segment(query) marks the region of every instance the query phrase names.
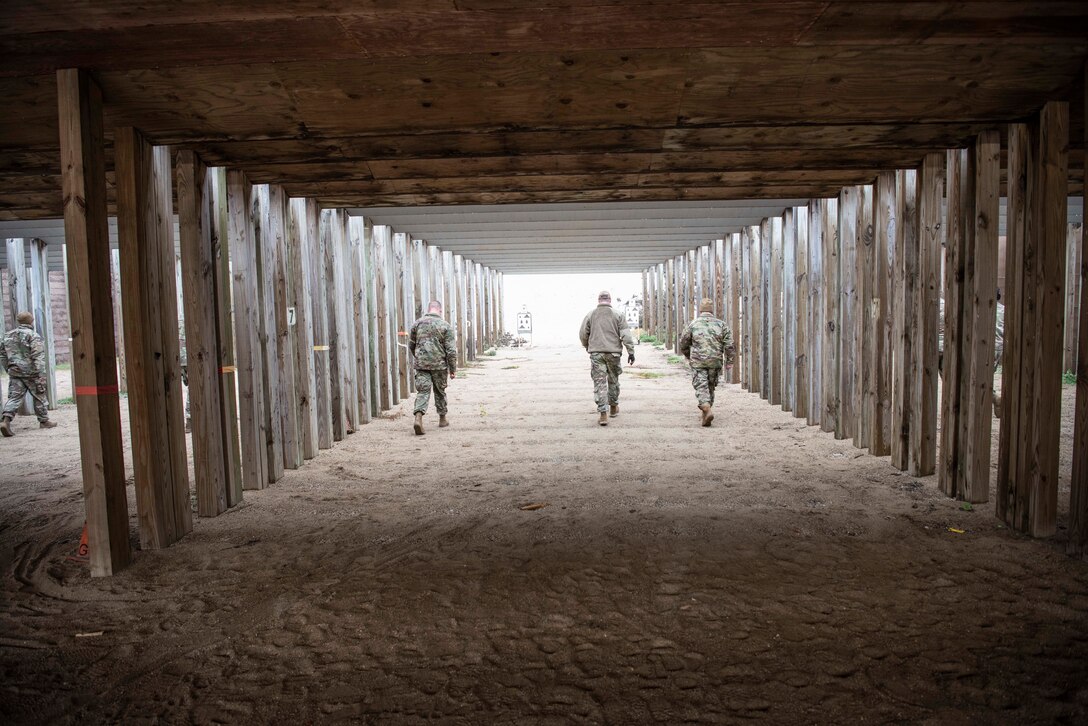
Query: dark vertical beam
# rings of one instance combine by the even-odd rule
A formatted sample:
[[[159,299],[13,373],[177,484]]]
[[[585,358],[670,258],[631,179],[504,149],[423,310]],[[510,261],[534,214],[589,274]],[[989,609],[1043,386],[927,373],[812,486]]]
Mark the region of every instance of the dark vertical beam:
[[[1083,556],[1088,552],[1088,221],[1082,221],[1080,238],[1079,303],[1079,325],[1076,370],[1076,384],[1070,510],[1070,548],[1073,553]],[[1088,114],[1088,62],[1086,62],[1082,85],[1085,93],[1081,110]],[[1082,209],[1088,209],[1088,176],[1084,176],[1085,181],[1082,191]],[[1085,124],[1084,148],[1088,150],[1088,124]],[[1088,175],[1088,152],[1084,156],[1084,172]]]
[[[793,211],[792,223],[794,270],[792,286],[793,292],[793,353],[789,362],[791,370],[793,395],[792,396],[794,417],[807,419],[810,395],[809,332],[810,301],[808,267],[809,260],[808,239],[808,207],[795,207]]]
[[[999,131],[989,130],[979,134],[975,146],[975,180],[974,184],[972,248],[969,252],[974,267],[970,289],[965,290],[964,295],[970,302],[966,309],[970,316],[964,319],[965,327],[971,327],[971,347],[964,353],[969,382],[962,391],[963,399],[961,414],[966,416],[966,437],[964,443],[964,479],[959,498],[978,503],[989,501],[989,491],[992,437],[997,278],[1001,142]]]
[[[839,413],[835,435],[836,439],[852,438],[857,428],[857,415],[855,395],[858,341],[858,296],[857,261],[859,253],[857,226],[858,217],[859,187],[843,187],[839,197],[839,286],[840,302],[839,319],[840,325],[839,348]]]
[[[823,387],[823,410],[821,418],[821,429],[826,432],[835,432],[838,438],[845,438],[838,434],[840,427],[839,418],[841,414],[840,370],[841,330],[840,308],[842,300],[840,282],[841,239],[839,231],[839,199],[830,197],[821,204],[822,215],[823,267],[823,361],[822,365]]]
[[[88,73],[74,68],[57,71],[59,135],[72,346],[72,370],[76,401],[91,576],[109,576],[124,568],[131,560],[114,336],[101,92]]]
[[[199,516],[216,516],[228,508],[229,469],[228,437],[224,428],[222,395],[219,370],[220,338],[218,319],[220,301],[216,277],[216,259],[211,218],[212,189],[211,180],[204,165],[194,152],[183,149],[177,156],[177,192],[187,360],[187,373],[192,425],[193,467]]]
[[[916,476],[926,476],[934,473],[936,466],[937,390],[938,381],[937,326],[941,241],[942,157],[938,152],[925,155],[920,171],[918,200],[920,224],[918,279],[916,287],[916,323],[912,349],[916,352],[914,376],[912,383],[910,473]]]
[[[807,425],[820,425],[824,410],[823,385],[824,342],[826,335],[824,331],[824,289],[823,238],[822,233],[824,202],[818,199],[811,199],[807,208],[808,268],[809,298],[808,331],[807,335],[809,343],[809,376],[810,388],[807,417]]]
[[[743,290],[742,273],[741,233],[733,233],[727,238],[726,243],[730,250],[729,255],[730,264],[727,273],[730,277],[731,302],[729,321],[737,354],[731,373],[730,383],[740,384],[742,380],[742,372],[745,361],[742,354],[742,340],[743,336],[741,311]]]
[[[128,401],[136,497],[142,547],[149,549],[167,547],[192,530],[181,380],[175,258],[172,224],[172,184],[169,148],[152,146],[135,128],[127,127],[115,131],[115,162],[117,186],[118,236],[121,255],[126,355],[129,383]]]
[[[276,334],[275,247],[282,242],[283,229],[282,216],[271,211],[269,185],[258,185],[254,190],[251,210],[256,256],[257,288],[257,325],[259,345],[259,363],[262,369],[261,384],[257,394],[263,397],[262,411],[264,416],[262,425],[267,463],[265,470],[268,484],[280,480],[284,472],[282,418],[281,380],[280,359],[278,349],[280,341]]]
[[[915,353],[913,349],[914,331],[916,327],[916,291],[919,236],[917,201],[917,170],[912,169],[896,171],[895,281],[893,326],[891,360],[891,387],[892,407],[890,427],[892,465],[904,472],[909,465],[911,410],[913,374],[915,366]]]
[[[875,267],[874,232],[873,228],[874,208],[874,191],[872,185],[859,185],[857,189],[858,195],[856,233],[857,237],[856,278],[854,399],[855,427],[853,437],[854,445],[859,448],[867,448],[871,441],[872,417],[874,406],[872,398],[872,353],[874,330],[872,305]]]
[[[894,256],[897,219],[896,214],[896,173],[892,171],[881,172],[876,181],[873,210],[872,287],[870,307],[872,319],[871,329],[872,341],[868,366],[871,375],[869,404],[870,412],[870,434],[868,446],[873,456],[885,456],[890,454],[890,431],[891,397],[890,393],[892,309],[894,282]]]
[[[956,497],[961,490],[964,473],[963,438],[966,432],[962,408],[963,403],[962,386],[966,380],[964,361],[965,351],[969,350],[969,331],[964,330],[965,306],[970,302],[965,300],[964,289],[973,273],[973,262],[969,257],[974,229],[971,220],[974,200],[973,150],[955,149],[947,152],[946,167],[947,210],[945,228],[945,274],[943,300],[943,338],[941,348],[941,465],[938,472],[940,490],[949,497]]]

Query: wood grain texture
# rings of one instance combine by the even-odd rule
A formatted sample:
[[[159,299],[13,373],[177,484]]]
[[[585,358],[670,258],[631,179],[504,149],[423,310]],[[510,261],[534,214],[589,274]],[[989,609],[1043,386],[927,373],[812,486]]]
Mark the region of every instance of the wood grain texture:
[[[823,312],[823,415],[821,419],[821,429],[827,432],[835,432],[837,438],[843,438],[839,433],[841,426],[839,420],[841,413],[841,324],[840,313],[842,297],[841,293],[840,274],[842,252],[839,228],[839,198],[824,199],[821,205],[822,217],[824,314]]]
[[[313,250],[314,242],[309,222],[310,215],[317,216],[316,204],[312,200],[290,199],[288,205],[287,248],[286,252],[289,274],[293,281],[291,288],[289,306],[294,309],[296,330],[293,338],[296,385],[294,405],[299,428],[299,451],[304,460],[313,459],[317,453],[317,434],[316,383],[314,371],[314,334],[311,311]]]
[[[297,404],[299,384],[296,373],[296,350],[297,314],[293,323],[289,318],[289,310],[292,306],[296,279],[289,271],[288,200],[281,187],[271,184],[268,188],[268,215],[267,220],[273,294],[268,302],[271,306],[273,327],[269,335],[275,338],[275,357],[273,361],[277,374],[278,384],[271,394],[278,399],[278,416],[275,422],[281,439],[282,468],[297,469],[302,464],[301,435]]]
[[[890,449],[892,465],[901,471],[907,471],[909,464],[910,435],[913,374],[916,363],[913,348],[914,332],[916,328],[916,302],[917,266],[919,250],[919,226],[917,202],[917,170],[909,169],[896,172],[895,276],[892,345],[890,353],[891,365],[890,381],[892,405],[890,425]]]
[[[91,576],[109,576],[125,568],[131,561],[126,490],[114,339],[114,326],[110,276],[110,255],[107,210],[101,92],[86,71],[68,69],[57,71],[56,84],[62,178],[66,263],[71,319],[73,382],[77,389],[93,389],[95,394],[76,395],[77,415]]]
[[[282,479],[284,471],[283,440],[283,411],[281,358],[279,352],[280,340],[277,335],[276,268],[277,249],[282,247],[283,225],[281,212],[275,213],[275,222],[271,210],[269,185],[256,185],[254,189],[254,200],[251,208],[252,222],[255,232],[256,251],[258,336],[261,363],[263,370],[260,393],[263,398],[263,428],[267,461],[265,472],[270,484]]]
[[[910,473],[915,476],[925,476],[934,473],[936,465],[937,405],[938,374],[937,327],[941,242],[941,209],[943,160],[940,154],[930,154],[925,157],[919,173],[919,246],[918,283],[916,287],[916,312],[913,345],[915,365],[912,387]]]
[[[798,206],[793,209],[794,259],[794,292],[793,353],[791,360],[794,393],[793,400],[794,417],[807,419],[809,415],[809,403],[811,395],[810,347],[809,343],[810,313],[811,296],[810,292],[808,231],[808,207]]]
[[[868,442],[869,453],[875,456],[885,456],[890,454],[891,395],[890,390],[894,277],[896,225],[896,172],[883,172],[877,177],[874,193],[873,220],[873,272],[870,309],[872,314],[871,327],[872,342],[868,365],[871,376],[869,407],[870,413],[870,436]]]
[[[810,386],[807,419],[808,425],[820,426],[824,411],[823,386],[824,340],[826,335],[824,331],[824,277],[822,219],[824,201],[817,199],[810,199],[807,208],[808,272],[809,306],[807,339],[809,343],[809,357],[808,374]]]
[[[1070,514],[1070,551],[1083,557],[1088,550],[1088,226],[1082,222],[1080,233],[1079,307],[1077,360],[1076,365],[1076,394],[1071,483]],[[1076,102],[1088,113],[1088,84],[1085,84],[1084,96]],[[1084,171],[1088,172],[1088,158],[1082,162]],[[1085,130],[1083,139],[1088,145],[1088,130]],[[1086,62],[1084,77],[1088,79],[1088,62]],[[1086,195],[1082,192],[1082,206]]]
[[[839,294],[839,337],[838,363],[839,381],[838,385],[839,407],[835,439],[853,438],[858,427],[856,391],[858,387],[859,314],[857,261],[864,251],[859,249],[857,224],[858,220],[859,187],[846,187],[840,192],[838,208],[839,264],[838,288]]]

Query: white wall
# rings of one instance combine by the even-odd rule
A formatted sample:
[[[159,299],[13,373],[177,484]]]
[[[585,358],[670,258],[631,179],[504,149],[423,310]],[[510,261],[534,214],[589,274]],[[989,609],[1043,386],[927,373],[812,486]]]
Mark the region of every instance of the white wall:
[[[504,315],[505,330],[516,335],[516,314],[524,308],[532,314],[534,331],[532,341],[534,345],[579,345],[578,327],[585,315],[596,307],[599,291],[608,290],[612,295],[613,305],[619,308],[619,301],[641,293],[642,279],[639,273],[608,274],[504,275],[505,300]]]

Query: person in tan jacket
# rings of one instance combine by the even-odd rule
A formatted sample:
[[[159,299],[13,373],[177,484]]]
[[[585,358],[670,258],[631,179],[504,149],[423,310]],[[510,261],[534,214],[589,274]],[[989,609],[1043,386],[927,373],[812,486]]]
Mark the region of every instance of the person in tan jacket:
[[[592,380],[594,385],[594,396],[599,416],[599,425],[608,426],[609,413],[614,418],[619,412],[618,404],[620,389],[618,377],[622,373],[621,356],[624,345],[628,351],[628,364],[634,364],[634,343],[625,316],[612,308],[610,292],[603,291],[599,294],[597,307],[584,317],[579,332],[581,343],[590,355]]]

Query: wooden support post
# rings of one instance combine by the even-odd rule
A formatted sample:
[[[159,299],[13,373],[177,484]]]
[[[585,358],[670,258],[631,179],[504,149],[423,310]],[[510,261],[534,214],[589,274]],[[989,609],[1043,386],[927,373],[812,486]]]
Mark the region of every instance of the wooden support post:
[[[229,169],[227,178],[228,233],[234,307],[242,474],[243,489],[263,489],[268,483],[267,467],[268,463],[265,424],[264,371],[259,340],[260,320],[256,242],[252,220],[253,189],[242,172]]]
[[[108,576],[123,569],[131,560],[114,336],[114,327],[110,277],[110,256],[101,92],[87,72],[75,69],[57,70],[59,135],[68,282],[71,318],[72,360],[91,576]]]
[[[938,380],[937,322],[941,243],[942,156],[938,152],[925,155],[920,171],[918,183],[919,235],[918,280],[915,291],[915,326],[912,344],[915,365],[911,391],[910,455],[909,470],[912,476],[924,476],[933,474],[936,468],[937,389]]]
[[[940,490],[949,497],[958,497],[962,491],[966,464],[965,458],[966,414],[964,388],[968,382],[966,359],[970,349],[973,328],[965,326],[971,302],[964,291],[972,285],[974,262],[970,256],[973,245],[974,223],[974,149],[955,149],[947,151],[946,162],[947,211],[944,237],[946,250],[945,281],[943,299],[943,340],[940,371],[943,378],[941,408],[941,465],[938,472]]]
[[[169,148],[151,146],[136,129],[129,127],[117,129],[115,136],[115,161],[117,185],[118,235],[121,253],[127,366],[130,387],[128,398],[134,474],[141,543],[145,549],[165,548],[192,530],[181,380],[174,243],[172,225],[172,184]]]
[[[752,226],[747,229],[749,234],[750,282],[750,308],[751,316],[750,339],[750,391],[763,396],[765,389],[763,371],[765,364],[765,352],[763,347],[764,335],[764,305],[762,264],[764,241],[769,244],[769,240],[763,240],[760,226]]]
[[[466,269],[472,265],[466,262],[461,255],[454,254],[452,258],[451,296],[453,300],[452,323],[455,329],[457,338],[458,366],[463,367],[469,359],[469,350],[475,346],[474,336],[470,334],[469,326],[470,320],[468,307],[469,301],[466,297],[466,287],[468,280],[468,273]]]
[[[48,247],[46,241],[34,238],[30,240],[30,308],[34,315],[36,330],[42,338],[45,347],[47,392],[46,391],[48,409],[56,409],[57,402],[55,342],[53,331],[52,308],[48,266]]]
[[[288,274],[293,281],[288,306],[289,311],[293,311],[294,321],[293,351],[296,379],[296,387],[294,404],[298,425],[299,450],[303,459],[308,460],[317,455],[317,437],[316,382],[314,371],[314,342],[311,310],[314,244],[313,232],[308,224],[311,204],[315,219],[317,214],[316,201],[298,198],[288,202],[287,251]]]
[[[349,247],[350,255],[348,262],[351,276],[351,316],[354,322],[351,326],[351,332],[354,337],[354,375],[356,379],[356,406],[359,424],[369,423],[372,419],[370,368],[370,313],[367,294],[365,252],[369,245],[366,222],[363,217],[351,216],[348,220]]]
[[[263,410],[264,415],[263,428],[267,461],[266,473],[269,484],[281,479],[284,471],[283,454],[283,440],[281,428],[282,412],[282,400],[278,393],[281,387],[281,372],[279,368],[278,339],[276,334],[275,255],[273,250],[277,243],[272,226],[268,185],[258,185],[254,190],[252,216],[255,232],[258,290],[258,338],[260,346],[260,363],[263,367],[262,386],[259,390],[264,399]],[[279,242],[282,242],[283,223],[281,214],[279,220]]]
[[[908,470],[909,463],[912,387],[916,358],[913,348],[913,340],[916,327],[916,289],[919,246],[919,227],[917,203],[917,171],[912,169],[896,171],[896,199],[894,251],[895,269],[894,305],[890,376],[892,407],[889,429],[892,465],[902,471]]]
[[[823,410],[821,418],[821,429],[826,432],[835,432],[837,438],[845,438],[840,434],[841,398],[840,383],[841,379],[840,360],[842,329],[840,315],[841,300],[840,273],[841,244],[838,221],[839,213],[839,203],[837,198],[825,199],[821,205],[822,214],[823,268],[823,285],[824,295],[822,359],[823,393]]]
[[[964,479],[957,498],[976,503],[988,501],[989,489],[993,414],[992,410],[995,351],[999,207],[1001,175],[1000,161],[1001,149],[1000,133],[996,130],[980,132],[975,145],[975,181],[974,186],[972,247],[968,253],[974,267],[970,289],[965,290],[964,297],[971,302],[966,308],[965,327],[971,329],[971,345],[965,352],[964,360],[969,380],[962,391],[961,416],[966,416],[966,437],[964,441]]]
[[[675,259],[668,259],[665,264],[664,286],[662,306],[663,308],[663,325],[665,333],[663,342],[666,349],[671,348],[674,328],[674,291]]]
[[[769,328],[768,359],[770,388],[768,400],[773,406],[783,403],[783,369],[785,361],[783,324],[784,320],[783,291],[783,217],[770,218],[770,253],[769,268],[770,278],[768,286],[767,315]]]
[[[1080,232],[1080,244],[1078,340],[1076,367],[1076,386],[1072,464],[1070,512],[1070,551],[1083,557],[1088,551],[1088,224],[1082,222]],[[1084,176],[1085,181],[1082,191],[1082,209],[1088,209],[1088,176]],[[1084,95],[1082,111],[1088,111],[1088,80],[1084,84]],[[1088,149],[1088,125],[1084,130],[1083,148]],[[1085,154],[1083,171],[1088,174],[1088,154]],[[1086,62],[1083,78],[1088,79],[1088,63]]]
[[[796,258],[796,232],[794,208],[784,210],[782,221],[782,367],[782,410],[787,411],[794,411],[796,407],[796,326],[797,301]]]
[[[406,265],[407,235],[403,233],[394,233],[393,238],[393,254],[395,289],[392,309],[394,313],[395,336],[393,340],[395,345],[400,397],[407,398],[410,393],[408,358],[406,334],[407,330],[406,322],[407,314],[405,301],[406,297],[406,278],[407,274]]]
[[[742,279],[741,238],[740,233],[732,233],[727,240],[730,266],[726,273],[729,275],[731,296],[729,321],[737,354],[736,359],[732,368],[730,382],[736,384],[741,383],[741,375],[745,362],[742,352],[742,319],[741,315]]]
[[[209,171],[210,189],[210,219],[215,269],[214,274],[217,293],[217,324],[219,335],[219,379],[221,407],[220,419],[226,441],[225,448],[225,465],[228,472],[226,493],[228,508],[242,502],[243,492],[242,457],[240,447],[238,393],[231,277],[228,226],[227,179],[226,168],[219,167]]]
[[[761,243],[759,264],[760,272],[758,295],[760,299],[761,324],[759,341],[760,355],[760,396],[765,400],[771,400],[773,392],[772,370],[775,365],[772,340],[774,333],[773,325],[775,308],[772,302],[773,280],[772,264],[773,254],[773,237],[770,218],[764,218],[759,229]]]
[[[823,200],[811,199],[807,209],[809,308],[808,322],[809,394],[808,410],[806,420],[809,425],[820,425],[824,414],[823,381],[824,342],[825,338],[823,286],[824,280],[823,251],[823,218],[825,206]]]
[[[391,227],[383,239],[385,267],[385,309],[388,320],[387,325],[388,334],[387,341],[389,361],[390,389],[391,405],[398,405],[403,396],[401,383],[399,341],[399,302],[398,267],[396,257],[395,234]]]
[[[216,277],[216,254],[212,220],[213,191],[211,177],[194,151],[182,150],[177,157],[177,191],[186,345],[187,373],[192,425],[193,468],[199,516],[217,516],[229,507],[230,469],[230,443],[224,424],[220,372],[219,290]]]
[[[308,200],[306,206],[306,235],[310,241],[310,316],[313,333],[312,362],[314,373],[314,391],[313,407],[316,420],[316,442],[318,450],[331,448],[333,443],[332,432],[331,373],[328,313],[328,293],[325,269],[325,258],[328,239],[322,219],[323,215],[316,202]]]
[[[391,327],[389,323],[388,304],[388,244],[391,232],[387,225],[374,225],[372,233],[371,265],[373,270],[374,284],[377,354],[378,389],[381,410],[389,410],[393,404],[391,353],[390,338]]]
[[[809,261],[808,234],[808,207],[795,207],[792,227],[794,239],[793,248],[794,267],[793,300],[793,355],[791,360],[794,416],[798,418],[807,418],[809,414],[810,384],[809,342],[810,300],[808,267]]]
[[[335,235],[338,245],[337,274],[337,285],[339,296],[336,308],[340,329],[338,354],[346,432],[350,434],[357,430],[360,424],[359,399],[359,378],[356,373],[357,369],[356,354],[356,340],[358,332],[358,324],[354,316],[352,259],[349,215],[345,209],[337,210]]]
[[[1017,530],[1041,537],[1054,533],[1056,526],[1057,456],[1060,421],[1061,303],[1065,256],[1068,120],[1068,104],[1051,102],[1042,109],[1037,126],[1009,125],[1008,290],[1005,320],[1004,385],[998,469],[997,514]]]
[[[321,214],[321,235],[323,242],[326,301],[325,314],[327,318],[331,427],[333,442],[344,440],[348,429],[344,398],[350,396],[351,392],[344,389],[342,346],[342,338],[345,334],[342,311],[343,295],[341,269],[343,265],[343,249],[342,228],[339,210],[323,210]]]
[[[281,186],[269,185],[268,190],[268,216],[267,220],[269,248],[266,252],[271,259],[273,294],[271,301],[273,305],[272,318],[275,341],[275,357],[273,364],[277,371],[279,385],[270,393],[277,399],[278,417],[275,422],[280,436],[283,469],[298,469],[302,462],[301,434],[297,403],[299,383],[296,372],[296,349],[297,313],[292,313],[295,286],[298,279],[289,273],[288,209],[288,199]]]
[[[1070,223],[1068,226],[1067,241],[1065,314],[1064,331],[1063,371],[1070,372],[1076,370],[1079,331],[1078,327],[1079,319],[1078,309],[1080,296],[1081,245],[1080,245],[1082,225],[1078,223]]]
[[[869,396],[870,436],[867,444],[872,456],[885,456],[890,454],[890,430],[891,408],[890,379],[891,371],[892,299],[896,226],[896,175],[893,170],[878,174],[874,191],[871,253],[872,259],[872,283],[870,296],[871,334],[872,338],[867,365],[871,375]]]
[[[853,434],[854,445],[859,448],[868,448],[871,439],[873,404],[872,398],[872,371],[871,367],[874,330],[872,306],[875,264],[873,220],[874,216],[874,195],[872,185],[862,185],[857,187],[856,259],[854,376],[854,402],[855,428]]]
[[[839,200],[839,228],[840,250],[839,258],[840,322],[841,332],[839,338],[839,413],[835,439],[853,438],[858,428],[856,400],[858,355],[859,346],[858,257],[864,251],[859,247],[857,225],[858,219],[859,187],[843,187]]]
[[[368,370],[370,413],[372,418],[381,415],[381,398],[380,351],[378,331],[379,322],[378,311],[378,301],[376,285],[376,267],[374,259],[375,249],[374,241],[375,235],[375,226],[367,218],[364,222],[362,243],[363,247],[363,263],[365,274],[365,287],[367,318],[368,348]]]
[[[739,294],[740,316],[740,329],[735,334],[741,362],[741,385],[744,390],[751,391],[752,382],[751,371],[751,329],[752,325],[751,302],[751,244],[748,229],[744,227],[739,234],[739,258],[738,265],[740,284]]]

